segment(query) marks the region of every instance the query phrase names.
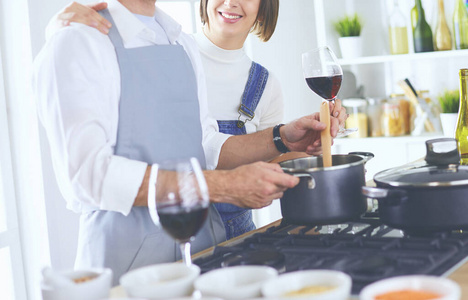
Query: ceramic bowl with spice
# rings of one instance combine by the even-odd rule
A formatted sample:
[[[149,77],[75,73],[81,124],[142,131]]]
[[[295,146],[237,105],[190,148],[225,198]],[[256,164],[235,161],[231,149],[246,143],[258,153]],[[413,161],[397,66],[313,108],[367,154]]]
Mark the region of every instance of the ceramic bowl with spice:
[[[302,270],[283,274],[269,281],[263,285],[262,290],[263,296],[269,299],[294,300],[298,299],[321,300],[344,300],[348,299],[350,295],[352,282],[350,276],[340,271],[326,270]]]
[[[415,275],[409,276],[399,276],[386,279],[375,282],[365,287],[360,294],[360,300],[386,300],[403,299],[426,300],[459,300],[461,296],[461,291],[459,286],[453,281],[449,279],[435,276]]]
[[[278,274],[277,270],[271,267],[265,266],[249,266],[235,266],[222,268],[210,271],[202,275],[196,280],[194,284],[197,291],[200,291],[203,297],[217,297],[228,300],[233,299],[250,299],[261,296],[261,288],[264,282],[272,278],[275,278]]]

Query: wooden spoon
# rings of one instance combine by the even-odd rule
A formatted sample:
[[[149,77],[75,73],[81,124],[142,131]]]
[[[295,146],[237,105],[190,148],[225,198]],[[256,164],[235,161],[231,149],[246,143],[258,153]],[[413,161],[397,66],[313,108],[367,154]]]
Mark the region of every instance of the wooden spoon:
[[[321,142],[323,154],[322,156],[323,162],[323,167],[332,167],[331,145],[330,124],[330,116],[329,105],[328,101],[323,101],[320,108],[320,121],[326,124],[326,128],[321,131]]]

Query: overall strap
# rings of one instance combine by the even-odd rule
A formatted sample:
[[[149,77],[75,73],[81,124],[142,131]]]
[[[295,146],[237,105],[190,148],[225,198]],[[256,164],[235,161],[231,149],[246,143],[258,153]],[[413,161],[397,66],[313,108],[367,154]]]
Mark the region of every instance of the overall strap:
[[[124,48],[123,39],[122,41],[121,35],[120,35],[113,19],[111,15],[110,14],[108,9],[104,9],[98,12],[100,14],[112,24],[112,26],[110,30],[109,31],[108,35],[110,39],[113,43],[114,47],[119,47]]]
[[[241,104],[238,110],[239,114],[238,122],[237,126],[241,128],[244,126],[245,122],[250,121],[254,118],[255,114],[255,110],[262,95],[269,75],[268,70],[256,62],[252,62],[247,82],[243,92]],[[246,120],[242,122],[241,117],[242,115],[246,116]]]

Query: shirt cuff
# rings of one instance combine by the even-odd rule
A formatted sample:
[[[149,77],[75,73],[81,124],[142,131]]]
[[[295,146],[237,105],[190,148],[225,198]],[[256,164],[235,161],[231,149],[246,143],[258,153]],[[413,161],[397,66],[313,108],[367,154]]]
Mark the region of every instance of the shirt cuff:
[[[219,159],[220,152],[222,147],[224,143],[232,135],[216,132],[210,136],[203,145],[206,159],[206,170],[212,170],[216,169]]]
[[[131,210],[140,187],[143,181],[147,166],[146,162],[137,161],[114,155],[111,159],[103,184],[102,197],[101,205],[100,209],[119,212],[126,216],[130,213]]]

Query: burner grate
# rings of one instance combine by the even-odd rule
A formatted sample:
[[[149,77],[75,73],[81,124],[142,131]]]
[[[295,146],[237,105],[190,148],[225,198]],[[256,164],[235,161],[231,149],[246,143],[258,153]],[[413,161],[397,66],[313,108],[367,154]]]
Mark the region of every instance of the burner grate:
[[[270,228],[266,232],[254,234],[236,245],[227,247],[216,247],[212,255],[200,258],[194,261],[201,269],[203,273],[226,265],[226,261],[231,261],[237,259],[247,252],[264,251],[274,251],[284,255],[284,263],[272,265],[281,273],[299,270],[320,269],[329,269],[342,271],[350,275],[353,281],[352,293],[357,295],[364,286],[381,279],[395,276],[415,274],[442,275],[462,260],[468,256],[468,233],[438,234],[431,237],[421,237],[401,236],[397,237],[387,236],[395,230],[379,224],[348,223],[339,225],[323,226],[317,228],[284,224]],[[237,261],[236,264],[246,264]],[[263,262],[255,264],[266,264]]]

